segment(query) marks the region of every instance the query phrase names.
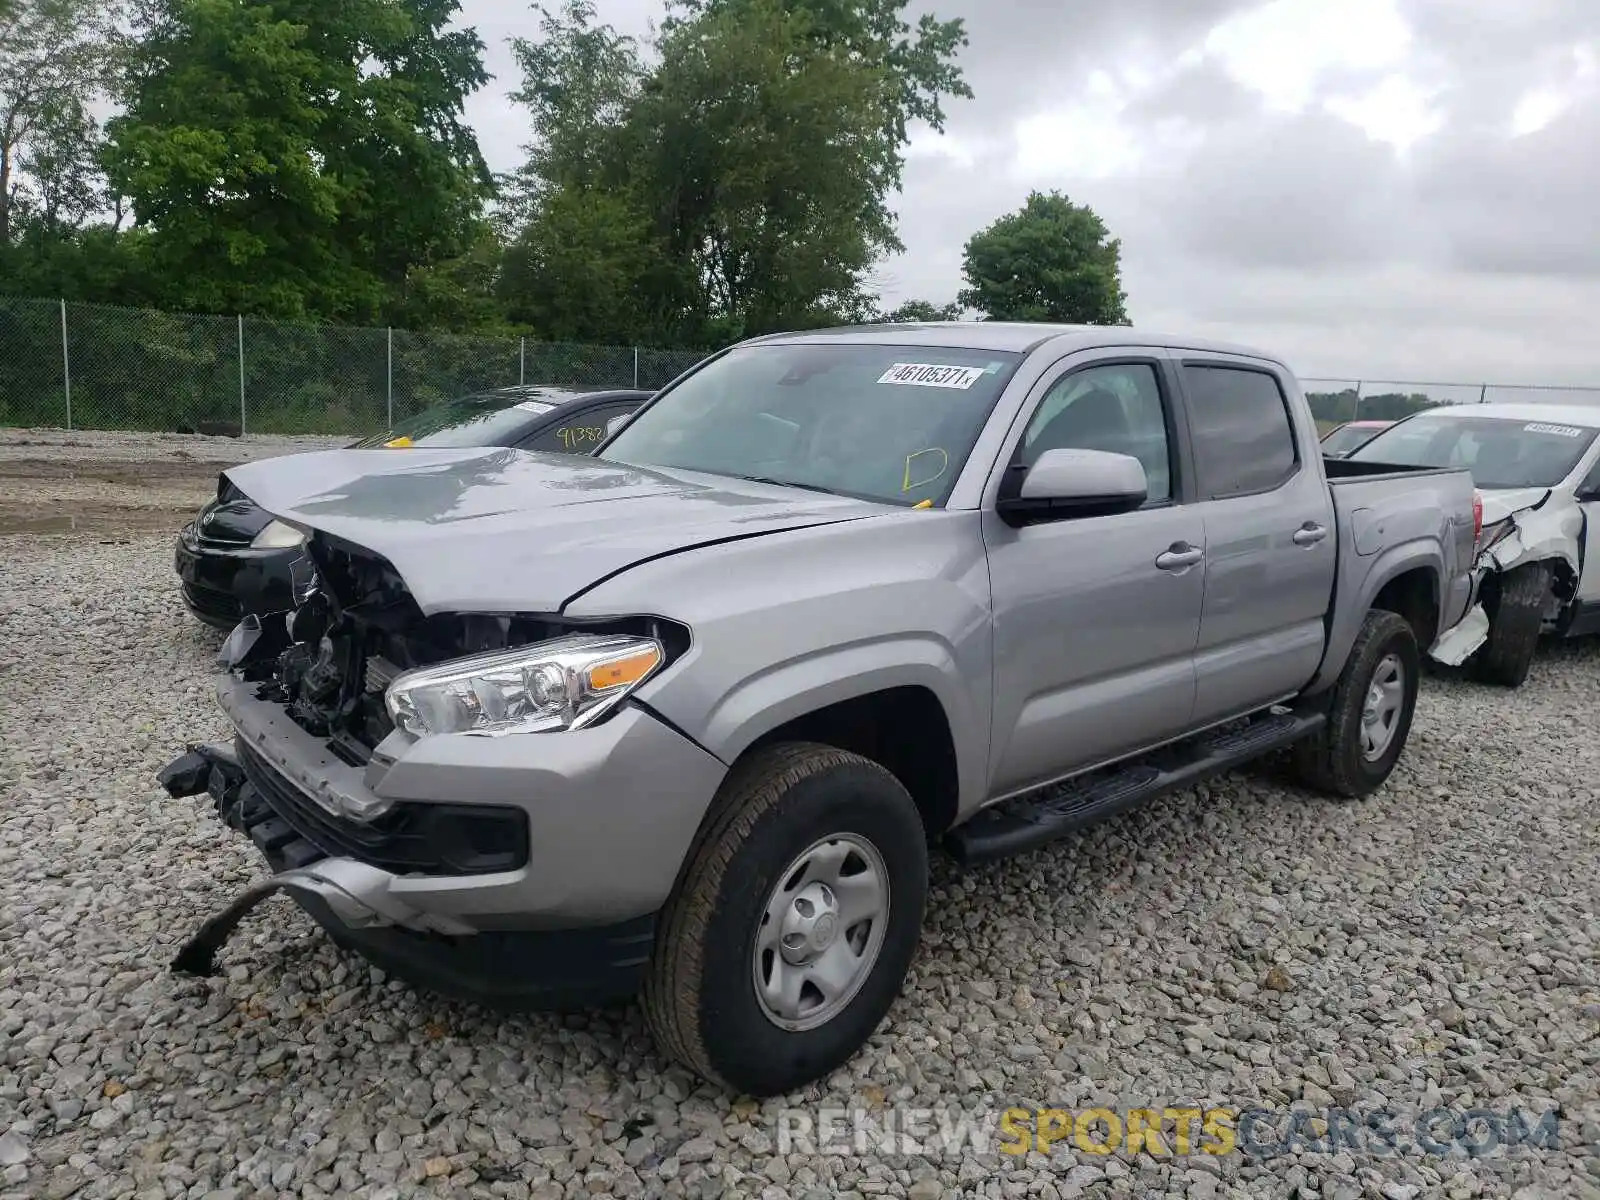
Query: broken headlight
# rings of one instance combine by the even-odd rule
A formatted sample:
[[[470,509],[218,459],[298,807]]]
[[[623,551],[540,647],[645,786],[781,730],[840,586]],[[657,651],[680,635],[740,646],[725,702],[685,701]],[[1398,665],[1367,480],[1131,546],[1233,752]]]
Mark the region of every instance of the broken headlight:
[[[256,535],[251,544],[253,549],[286,549],[296,547],[304,543],[307,536],[304,531],[281,521],[273,520]]]
[[[1480,532],[1475,550],[1476,554],[1480,555],[1501,541],[1514,530],[1515,524],[1510,516],[1493,523],[1485,525]]]
[[[395,679],[386,690],[386,706],[397,727],[415,736],[451,733],[494,735],[580,729],[595,722],[659,669],[666,657],[662,645],[652,638],[618,635],[573,635],[505,651],[482,654],[408,672]]]

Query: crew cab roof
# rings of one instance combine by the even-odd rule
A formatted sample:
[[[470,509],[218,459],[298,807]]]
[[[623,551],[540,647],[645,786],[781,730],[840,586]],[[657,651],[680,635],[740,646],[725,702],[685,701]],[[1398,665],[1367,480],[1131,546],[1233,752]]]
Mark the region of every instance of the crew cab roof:
[[[1194,351],[1249,356],[1282,366],[1279,358],[1254,348],[1187,335],[1167,335],[1132,327],[993,321],[887,323],[838,327],[768,335],[747,340],[744,345],[783,342],[799,344],[832,342],[872,345],[921,346],[1026,353],[1050,343],[1064,351],[1114,346],[1157,346]]]

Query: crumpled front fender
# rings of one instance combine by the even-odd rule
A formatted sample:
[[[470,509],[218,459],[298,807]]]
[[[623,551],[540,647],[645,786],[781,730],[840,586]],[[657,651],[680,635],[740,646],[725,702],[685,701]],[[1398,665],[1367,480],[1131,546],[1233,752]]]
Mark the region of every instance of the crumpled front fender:
[[[1505,528],[1479,554],[1475,563],[1474,597],[1479,593],[1483,577],[1506,572],[1528,563],[1550,561],[1565,563],[1576,578],[1581,572],[1579,549],[1583,535],[1583,515],[1575,506],[1553,507],[1549,504],[1552,493],[1546,492],[1537,503],[1514,511],[1504,518]],[[1447,666],[1459,666],[1486,643],[1490,622],[1482,604],[1476,604],[1458,625],[1441,636],[1430,652],[1430,657]]]
[[[1502,572],[1511,570],[1525,563],[1552,560],[1564,562],[1575,576],[1580,573],[1579,547],[1583,536],[1583,514],[1576,506],[1553,507],[1542,504],[1510,514],[1511,529],[1480,553],[1479,565],[1486,570]]]

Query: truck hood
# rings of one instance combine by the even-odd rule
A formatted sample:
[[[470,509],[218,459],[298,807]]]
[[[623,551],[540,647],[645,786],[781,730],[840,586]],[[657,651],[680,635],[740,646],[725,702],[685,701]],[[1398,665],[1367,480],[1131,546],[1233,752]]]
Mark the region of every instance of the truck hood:
[[[1533,507],[1549,494],[1551,489],[1543,487],[1479,490],[1483,507],[1483,522],[1486,527],[1507,518],[1513,513]]]
[[[224,472],[237,488],[276,518],[353,543],[384,558],[399,573],[422,612],[556,612],[580,592],[632,565],[699,546],[902,511],[893,506],[697,473],[662,471],[578,456],[489,447],[427,450],[329,450],[251,462]]]

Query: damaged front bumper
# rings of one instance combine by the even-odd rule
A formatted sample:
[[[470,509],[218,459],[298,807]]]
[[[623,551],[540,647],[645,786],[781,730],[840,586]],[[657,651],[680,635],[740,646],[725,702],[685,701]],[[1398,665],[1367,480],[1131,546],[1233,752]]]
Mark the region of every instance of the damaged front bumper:
[[[189,974],[213,974],[215,954],[246,914],[268,897],[279,892],[319,900],[346,929],[392,926],[427,934],[466,935],[475,932],[470,925],[446,915],[422,912],[399,902],[389,890],[392,874],[350,858],[322,858],[305,865],[282,870],[246,891],[224,910],[206,922],[175,960],[174,968]],[[259,804],[232,749],[224,746],[199,746],[167,766],[158,779],[173,798],[207,793],[225,824],[249,835],[268,854],[286,847],[284,823],[264,805]]]
[[[1452,628],[1439,637],[1430,651],[1430,657],[1445,666],[1459,666],[1480,649],[1486,642],[1490,626],[1489,618],[1481,603],[1474,603],[1466,616]]]
[[[233,744],[192,747],[160,773],[161,783],[173,798],[206,795],[221,820],[252,839],[273,873],[212,918],[180,953],[173,967],[186,972],[210,972],[219,949],[249,911],[272,894],[287,894],[341,944],[403,979],[469,1001],[525,1007],[585,1005],[628,997],[639,987],[653,942],[655,920],[727,767],[642,706],[624,705],[602,722],[580,730],[494,739],[447,734],[419,739],[393,729],[364,756],[299,724],[266,687],[247,681],[251,661],[277,652],[285,630],[246,617],[221,649],[216,699],[234,729]]]
[[[1440,633],[1427,651],[1428,657],[1445,666],[1458,667],[1479,650],[1487,640],[1490,624],[1489,618],[1480,598],[1486,572],[1481,558],[1468,574],[1468,588],[1463,615],[1454,625]]]
[[[171,962],[173,972],[204,976],[215,974],[217,954],[242,921],[259,904],[277,893],[289,896],[340,945],[399,978],[455,999],[514,1009],[586,1006],[626,1000],[639,989],[656,928],[653,915],[603,926],[544,931],[480,929],[450,914],[424,911],[406,903],[395,889],[402,877],[351,858],[328,857],[291,830],[254,789],[231,746],[196,745],[159,772],[160,783],[173,798],[206,795],[223,823],[251,838],[275,872],[249,888],[201,925]]]

